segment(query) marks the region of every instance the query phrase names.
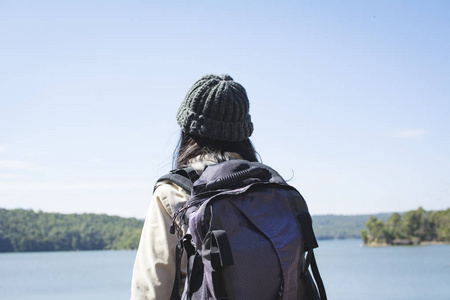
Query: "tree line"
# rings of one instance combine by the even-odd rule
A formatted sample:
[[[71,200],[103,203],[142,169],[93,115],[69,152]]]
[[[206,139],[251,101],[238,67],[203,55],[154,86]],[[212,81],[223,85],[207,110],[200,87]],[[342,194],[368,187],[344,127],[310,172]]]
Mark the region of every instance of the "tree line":
[[[36,212],[32,210],[16,209],[10,210],[4,209],[0,209],[0,252],[45,251],[88,250],[97,250],[136,249],[138,245],[142,227],[144,222],[135,218],[124,218],[116,216],[112,216],[95,214],[68,214]]]
[[[96,214],[64,214],[18,209],[9,210],[0,208],[0,252],[45,251],[88,250],[100,250],[137,249],[143,224],[143,220]],[[331,215],[313,216],[313,225],[317,239],[356,238],[360,235],[366,244],[384,244],[419,243],[423,241],[435,241],[450,242],[450,209],[443,211],[433,211],[427,212],[421,208],[417,210],[401,214],[379,214],[375,216],[364,215],[346,216]],[[364,227],[366,223],[366,230],[361,231]]]
[[[361,230],[365,228],[365,224],[371,215],[312,215],[313,224],[313,228],[317,239],[356,239],[360,238],[360,234]],[[378,219],[385,220],[389,217],[390,213],[381,213],[375,215]]]
[[[366,224],[366,229],[361,231],[361,238],[366,245],[378,245],[382,244],[393,245],[398,245],[419,244],[425,242],[450,242],[450,209],[439,211],[425,211],[421,206],[416,210],[409,211],[403,214],[395,213],[391,214],[386,221],[380,220],[373,216],[369,218]]]
[[[64,214],[18,209],[9,210],[0,208],[0,252],[47,251],[87,250],[124,249],[136,249],[139,242],[143,221],[137,219],[95,214]],[[346,216],[330,215],[313,216],[313,225],[317,239],[334,239],[357,238],[369,216],[365,215]],[[377,214],[377,218],[385,220],[390,214]]]

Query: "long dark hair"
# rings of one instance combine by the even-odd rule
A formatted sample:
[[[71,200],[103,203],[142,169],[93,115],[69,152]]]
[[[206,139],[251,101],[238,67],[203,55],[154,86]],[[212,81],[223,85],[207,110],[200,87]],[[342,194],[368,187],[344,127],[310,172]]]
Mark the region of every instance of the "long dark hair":
[[[229,153],[237,153],[244,159],[253,162],[257,162],[258,160],[257,156],[259,156],[249,138],[242,141],[236,142],[229,142],[212,140],[185,133],[182,130],[178,144],[173,155],[173,168],[183,168],[188,167],[193,159],[200,156],[207,157],[205,156],[212,157],[216,163],[219,163],[230,159]]]

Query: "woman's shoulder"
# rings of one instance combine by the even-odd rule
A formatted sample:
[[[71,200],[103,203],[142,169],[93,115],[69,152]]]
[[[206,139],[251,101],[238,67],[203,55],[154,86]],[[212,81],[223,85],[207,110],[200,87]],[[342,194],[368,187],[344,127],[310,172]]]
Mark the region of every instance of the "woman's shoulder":
[[[154,190],[153,197],[160,201],[168,213],[172,215],[188,200],[190,196],[189,192],[183,189],[183,188],[168,180],[164,180],[157,183]]]

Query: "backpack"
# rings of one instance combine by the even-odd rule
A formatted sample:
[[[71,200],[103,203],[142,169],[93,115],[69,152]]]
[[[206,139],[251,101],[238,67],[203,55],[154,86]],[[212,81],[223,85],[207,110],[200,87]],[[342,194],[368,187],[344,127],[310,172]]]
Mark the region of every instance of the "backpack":
[[[191,192],[191,198],[173,215],[173,223],[170,229],[171,233],[178,232],[179,241],[176,250],[176,273],[171,300],[180,299],[180,282],[181,258],[182,252],[186,251],[188,264],[185,284],[181,299],[253,300],[278,299],[326,300],[326,293],[318,270],[313,251],[318,245],[313,231],[311,218],[305,201],[298,191],[286,183],[278,173],[269,167],[260,163],[241,160],[231,160],[208,166],[199,177],[192,168],[174,170],[157,181],[168,180]],[[181,227],[187,228],[183,236]],[[314,280],[309,270],[310,266],[314,276]]]

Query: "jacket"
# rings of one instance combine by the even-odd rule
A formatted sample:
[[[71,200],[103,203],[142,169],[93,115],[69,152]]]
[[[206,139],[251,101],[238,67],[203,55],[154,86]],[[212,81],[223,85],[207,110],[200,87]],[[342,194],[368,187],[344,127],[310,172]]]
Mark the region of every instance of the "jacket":
[[[169,234],[169,229],[172,222],[172,217],[177,210],[189,199],[190,195],[186,190],[168,181],[163,181],[156,185],[146,216],[137,252],[132,276],[131,293],[131,300],[169,300],[172,291],[175,275],[175,251],[177,243],[177,234]],[[207,165],[217,163],[212,157],[198,157],[191,162],[191,166],[200,174]],[[186,258],[184,254],[181,262],[182,284],[186,273]],[[241,158],[237,153],[228,153],[227,157],[231,159],[237,159]]]

